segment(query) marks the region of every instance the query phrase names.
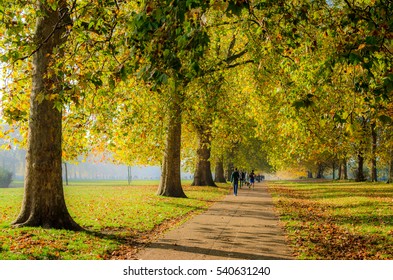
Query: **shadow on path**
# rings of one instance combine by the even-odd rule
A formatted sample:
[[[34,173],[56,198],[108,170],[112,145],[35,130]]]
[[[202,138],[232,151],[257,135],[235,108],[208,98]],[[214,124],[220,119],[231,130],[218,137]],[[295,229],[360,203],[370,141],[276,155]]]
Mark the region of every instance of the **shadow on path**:
[[[275,214],[271,197],[264,182],[256,185],[254,190],[246,188],[239,189],[238,196],[229,195],[222,201],[215,204],[207,211],[191,219],[179,227],[168,231],[162,238],[151,244],[139,253],[136,258],[146,260],[199,260],[216,259],[273,260],[288,260],[293,258],[292,253],[287,243],[277,215]]]
[[[234,252],[227,252],[227,251],[204,248],[192,246],[171,245],[167,243],[157,243],[152,244],[149,248],[151,249],[170,250],[181,252],[196,254],[214,256],[221,257],[226,255],[230,258],[236,259],[253,260],[281,260],[284,258],[279,258],[261,254],[257,255],[248,253]]]

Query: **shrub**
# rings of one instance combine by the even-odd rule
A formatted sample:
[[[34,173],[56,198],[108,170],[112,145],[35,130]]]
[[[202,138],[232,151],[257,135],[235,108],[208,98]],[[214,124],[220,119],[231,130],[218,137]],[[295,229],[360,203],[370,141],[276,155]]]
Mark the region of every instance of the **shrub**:
[[[5,169],[0,167],[0,188],[7,188],[9,186],[12,181],[12,172],[9,171]]]

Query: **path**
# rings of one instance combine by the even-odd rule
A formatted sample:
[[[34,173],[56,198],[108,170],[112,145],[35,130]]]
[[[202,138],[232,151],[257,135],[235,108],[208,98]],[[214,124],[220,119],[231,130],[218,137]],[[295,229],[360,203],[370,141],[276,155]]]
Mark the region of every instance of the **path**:
[[[143,260],[209,260],[232,259],[257,260],[292,259],[291,251],[286,243],[283,231],[279,224],[278,218],[274,211],[271,197],[267,190],[267,183],[258,183],[253,190],[246,188],[239,189],[238,196],[229,195],[222,201],[215,204],[207,211],[191,219],[179,227],[169,231],[160,239],[154,242],[138,254],[137,258]]]

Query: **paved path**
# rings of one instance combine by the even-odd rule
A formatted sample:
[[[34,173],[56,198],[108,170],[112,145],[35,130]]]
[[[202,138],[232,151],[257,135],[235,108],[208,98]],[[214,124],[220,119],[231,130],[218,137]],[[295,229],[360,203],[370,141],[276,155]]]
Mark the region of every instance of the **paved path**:
[[[238,196],[228,195],[223,201],[216,203],[207,211],[194,217],[179,227],[169,231],[161,238],[139,253],[137,258],[143,260],[220,260],[224,259],[261,260],[271,260],[278,259],[283,260],[292,259],[291,251],[286,243],[283,231],[279,224],[278,218],[274,211],[271,197],[267,191],[266,183],[255,184],[255,190],[245,188],[239,189]]]

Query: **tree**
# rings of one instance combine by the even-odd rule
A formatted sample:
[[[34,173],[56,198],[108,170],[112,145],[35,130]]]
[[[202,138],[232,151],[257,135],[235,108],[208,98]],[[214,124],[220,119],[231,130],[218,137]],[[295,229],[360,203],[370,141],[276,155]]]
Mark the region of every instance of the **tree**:
[[[157,193],[164,196],[185,197],[181,184],[180,175],[180,148],[182,113],[183,92],[189,81],[198,71],[198,60],[202,55],[207,42],[207,38],[200,23],[200,18],[204,11],[203,5],[199,7],[199,2],[189,1],[146,1],[141,10],[133,14],[133,29],[129,47],[135,49],[135,64],[130,66],[135,69],[141,79],[152,84],[153,88],[163,93],[163,100],[167,100],[167,135],[164,156],[162,162],[162,175]]]
[[[225,175],[224,170],[224,164],[223,159],[224,158],[220,157],[216,160],[215,165],[215,176],[214,181],[217,183],[226,183]]]
[[[196,80],[191,90],[195,90],[190,96],[192,104],[188,108],[188,117],[196,132],[198,140],[197,163],[193,185],[204,185],[215,186],[211,172],[211,149],[214,138],[221,137],[219,130],[214,129],[214,123],[219,122],[226,118],[227,110],[222,104],[230,108],[236,107],[243,103],[241,99],[247,99],[247,96],[238,97],[236,93],[236,85],[234,90],[223,84],[229,82],[228,76],[233,75],[236,69],[252,63],[247,54],[248,39],[243,33],[243,29],[241,12],[245,5],[240,3],[235,7],[230,3],[226,6],[216,3],[217,7],[210,9],[207,15],[208,20],[207,25],[210,41],[209,48],[206,52],[203,61],[201,59],[202,77]],[[223,170],[223,161],[217,160],[217,181],[225,181]],[[218,155],[217,158],[222,160],[222,155]],[[242,114],[236,116],[242,119]],[[234,125],[233,130],[238,126]],[[231,112],[235,112],[234,108]]]
[[[181,185],[181,140],[182,110],[181,108],[182,98],[178,91],[177,82],[175,79],[172,83],[171,94],[171,101],[168,108],[169,113],[168,120],[168,127],[165,150],[162,165],[162,170],[160,182],[157,193],[159,195],[174,197],[186,197]]]
[[[33,53],[33,87],[30,99],[29,133],[28,134],[25,183],[25,193],[21,211],[17,219],[12,223],[16,226],[41,226],[47,228],[61,228],[80,231],[81,227],[73,219],[68,212],[64,198],[61,170],[62,166],[61,158],[62,150],[61,142],[62,118],[61,107],[59,107],[55,100],[60,90],[62,77],[56,73],[53,66],[57,57],[62,56],[62,46],[66,39],[67,27],[71,24],[68,6],[66,0],[59,0],[53,8],[45,2],[38,2],[37,9],[37,18],[35,30],[36,48]]]
[[[249,48],[253,51],[254,60],[259,63],[257,74],[257,79],[260,85],[260,94],[255,97],[267,105],[267,114],[256,118],[263,132],[261,136],[270,147],[269,158],[274,165],[278,166],[288,162],[319,166],[336,158],[347,159],[349,147],[366,145],[359,142],[368,140],[354,136],[361,134],[354,120],[364,115],[377,110],[391,91],[391,82],[389,71],[391,63],[389,58],[390,34],[389,29],[376,30],[375,27],[388,25],[391,4],[383,1],[374,1],[372,7],[362,2],[336,1],[329,3],[325,1],[302,1],[296,5],[288,1],[267,1],[256,5],[251,11],[254,16],[249,31],[255,45]],[[370,122],[379,118],[387,119],[386,114],[380,113],[371,115]],[[357,152],[353,152],[350,156],[354,156]],[[367,40],[363,34],[368,34]],[[269,126],[269,122],[275,125]]]
[[[25,193],[21,211],[14,224],[18,226],[37,226],[78,230],[82,229],[70,216],[65,204],[62,182],[62,154],[65,154],[65,160],[71,159],[79,154],[68,147],[62,151],[63,125],[63,117],[71,127],[70,138],[65,138],[64,144],[73,137],[73,147],[78,147],[78,152],[84,147],[80,140],[85,137],[75,137],[83,125],[79,116],[70,121],[72,104],[77,105],[84,93],[88,92],[84,86],[89,83],[98,86],[102,81],[95,75],[78,76],[83,72],[83,65],[90,66],[87,59],[80,63],[80,58],[88,53],[87,57],[92,58],[91,50],[85,46],[101,46],[110,41],[111,31],[103,42],[96,36],[88,36],[93,32],[97,34],[96,23],[99,22],[101,36],[107,36],[104,30],[110,30],[113,26],[113,13],[110,18],[100,13],[104,8],[96,9],[93,3],[80,3],[75,1],[70,7],[65,0],[45,2],[40,0],[35,3],[15,1],[4,4],[6,12],[2,14],[6,28],[6,36],[2,37],[2,47],[6,50],[1,59],[7,63],[7,82],[9,82],[8,94],[4,97],[4,117],[10,122],[18,122],[22,136],[27,140],[27,149],[25,183]],[[30,95],[28,79],[32,75],[33,87]],[[92,14],[96,17],[89,25],[84,20],[92,18]],[[118,9],[115,3],[105,3]],[[32,27],[35,21],[35,31]]]
[[[212,177],[210,160],[211,148],[211,137],[210,128],[204,127],[203,125],[199,125],[196,129],[197,130],[198,140],[197,158],[197,163],[194,175],[194,179],[191,186],[216,186],[214,182]]]
[[[136,54],[138,58],[137,69],[144,80],[149,82],[163,94],[164,100],[168,100],[167,115],[168,125],[166,147],[162,167],[163,171],[158,193],[162,195],[182,196],[180,180],[180,150],[181,120],[186,89],[194,79],[206,74],[201,67],[201,60],[208,45],[209,39],[206,30],[206,11],[209,7],[208,3],[201,3],[197,1],[173,1],[169,4],[166,0],[159,3],[153,1],[147,1],[142,9],[134,16],[135,36],[131,45],[137,49]],[[204,155],[204,159],[199,162],[209,165],[208,156],[209,138],[205,132],[209,130],[209,124],[199,127],[204,129],[198,129],[201,140],[200,155]],[[209,177],[208,182],[199,182],[198,184],[215,184]],[[201,177],[197,174],[196,178]]]
[[[188,91],[185,111],[187,119],[187,123],[191,126],[193,131],[196,135],[197,142],[196,155],[196,160],[193,179],[192,186],[216,186],[214,182],[211,170],[211,157],[212,129],[212,124],[216,114],[219,91],[215,85],[216,80],[214,78],[210,77],[208,82],[201,81],[201,79],[197,79],[191,84]]]

